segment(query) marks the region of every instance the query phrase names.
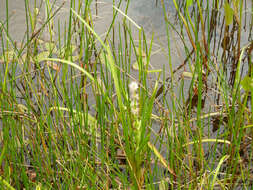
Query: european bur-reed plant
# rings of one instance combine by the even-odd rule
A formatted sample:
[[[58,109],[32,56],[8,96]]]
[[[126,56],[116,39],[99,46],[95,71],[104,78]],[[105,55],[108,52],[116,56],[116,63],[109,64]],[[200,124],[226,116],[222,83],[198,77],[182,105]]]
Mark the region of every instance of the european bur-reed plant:
[[[252,89],[252,68],[246,77],[241,80],[242,67],[248,54],[248,64],[252,66],[252,45],[248,44],[242,48],[233,47],[241,51],[233,89],[231,90],[223,67],[219,67],[222,62],[219,55],[215,54],[217,46],[212,49],[212,35],[215,14],[221,14],[223,5],[221,0],[206,1],[200,0],[188,1],[174,0],[179,16],[179,29],[169,22],[165,6],[163,6],[168,44],[168,64],[164,65],[163,70],[149,70],[154,62],[151,58],[153,46],[153,35],[150,46],[143,29],[126,15],[130,2],[125,3],[126,9],[122,12],[121,1],[114,1],[112,22],[105,35],[99,36],[95,30],[96,22],[91,12],[92,0],[70,0],[70,6],[67,12],[69,20],[63,27],[56,23],[56,17],[63,9],[56,7],[58,1],[45,1],[45,19],[38,29],[40,17],[26,0],[27,32],[20,47],[15,45],[9,32],[9,20],[1,22],[1,38],[2,50],[0,58],[0,181],[0,189],[40,189],[158,189],[232,189],[237,185],[247,189],[252,183],[252,107],[248,106]],[[172,31],[176,31],[183,43],[186,54],[186,59],[177,70],[173,70],[171,42],[172,42]],[[235,8],[232,19],[233,23],[227,25],[236,31],[237,17],[241,15],[237,1],[227,1],[226,9]],[[213,90],[220,95],[219,103],[210,103],[206,112],[203,99],[213,98],[204,89]],[[181,68],[185,69],[182,75],[192,79],[186,90],[184,85],[185,79],[177,76]],[[228,51],[229,47],[233,49],[232,45],[227,47],[224,39],[222,51],[238,55],[238,51]],[[135,56],[138,70],[133,71],[136,77],[132,76],[131,65]],[[47,42],[41,38],[49,26],[49,38]],[[219,126],[214,137],[212,132],[213,121]],[[54,42],[53,31],[58,28],[58,39]],[[117,20],[118,13],[124,16],[123,22]],[[159,75],[153,79],[154,73],[163,73],[163,81]],[[137,28],[137,38],[132,36]],[[158,84],[162,86],[158,91]],[[209,84],[214,81],[214,85]]]
[[[121,148],[125,154],[128,165],[130,169],[130,175],[132,180],[131,184],[132,188],[142,189],[143,187],[145,177],[144,175],[146,170],[145,169],[144,164],[147,159],[148,152],[149,148],[148,143],[150,139],[150,133],[149,128],[151,124],[151,117],[154,104],[155,97],[157,89],[158,83],[156,82],[152,94],[147,93],[146,89],[142,89],[142,93],[144,93],[141,100],[139,94],[139,85],[135,82],[131,82],[129,85],[129,95],[125,94],[124,87],[122,82],[118,75],[119,71],[118,66],[115,61],[111,51],[109,45],[106,45],[90,26],[73,10],[72,11],[75,15],[90,31],[98,40],[101,44],[105,51],[102,51],[104,59],[107,60],[106,66],[111,73],[114,86],[116,92],[117,100],[117,108],[113,103],[108,94],[102,94],[108,102],[112,107],[115,113],[116,118],[114,119],[117,123],[116,127],[118,132],[118,137],[120,142]],[[98,87],[101,88],[96,78],[94,78],[86,71],[70,61],[55,59],[45,59],[51,61],[58,61],[69,65],[79,70],[94,82],[95,82]],[[122,130],[123,134],[123,139],[121,136],[119,130]],[[143,102],[142,106],[139,102]],[[131,110],[128,112],[125,110]],[[140,30],[141,33],[141,27]]]
[[[129,152],[130,156],[128,160],[130,166],[133,172],[133,174],[132,175],[136,185],[137,185],[138,189],[141,189],[144,179],[143,172],[144,172],[143,168],[143,164],[145,156],[141,154],[140,148],[141,132],[141,124],[139,110],[140,112],[139,105],[139,99],[138,84],[135,82],[131,82],[129,85],[129,91],[130,111],[130,115],[132,119],[132,122],[130,123],[129,130],[129,137],[133,143],[131,148],[133,153]]]
[[[131,120],[130,126],[128,128],[128,133],[131,144],[130,145],[130,149],[127,153],[127,159],[132,172],[131,176],[132,176],[133,183],[135,188],[142,189],[144,184],[145,176],[145,172],[150,172],[149,167],[151,165],[144,163],[151,158],[148,158],[149,154],[149,150],[152,149],[149,143],[150,139],[150,132],[149,127],[151,124],[151,117],[154,104],[155,96],[157,89],[157,82],[153,92],[149,98],[148,96],[144,103],[140,108],[139,86],[137,82],[131,82],[129,85],[129,90],[130,112],[129,112]]]
[[[132,147],[133,151],[130,155],[129,161],[130,167],[131,167],[133,172],[134,178],[133,178],[137,185],[138,189],[141,189],[144,181],[144,173],[145,171],[143,166],[147,155],[145,146],[141,147],[141,139],[143,135],[142,134],[143,132],[145,133],[148,131],[143,131],[141,129],[141,124],[139,102],[139,91],[138,93],[139,88],[138,84],[135,82],[131,82],[129,85],[129,92],[130,108],[130,112],[132,120],[131,124],[129,128],[130,132],[130,139],[132,139],[133,145]]]

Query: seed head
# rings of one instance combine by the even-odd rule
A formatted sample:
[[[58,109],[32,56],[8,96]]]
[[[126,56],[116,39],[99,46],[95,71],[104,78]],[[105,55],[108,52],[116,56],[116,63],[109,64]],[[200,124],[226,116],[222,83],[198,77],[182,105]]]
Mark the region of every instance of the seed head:
[[[138,88],[138,84],[136,82],[132,81],[129,85],[130,94],[133,95],[135,92],[136,94],[136,92]]]
[[[135,82],[131,82],[129,85],[130,96],[131,104],[131,110],[132,114],[138,116],[139,114],[139,96],[137,91],[138,89],[138,84]]]

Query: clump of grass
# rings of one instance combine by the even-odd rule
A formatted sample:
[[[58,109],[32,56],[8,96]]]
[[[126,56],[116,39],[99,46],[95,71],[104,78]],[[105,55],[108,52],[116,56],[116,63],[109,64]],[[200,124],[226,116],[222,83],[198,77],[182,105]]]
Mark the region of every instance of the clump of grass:
[[[0,23],[2,49],[0,63],[0,144],[1,148],[0,159],[0,187],[11,189],[153,189],[184,189],[247,188],[252,185],[252,103],[251,97],[252,89],[252,41],[246,43],[242,40],[243,30],[243,13],[250,14],[244,1],[181,1],[173,0],[180,25],[179,31],[168,19],[164,2],[161,0],[166,26],[167,49],[168,64],[160,70],[150,70],[153,38],[148,42],[144,29],[137,24],[127,14],[130,1],[126,1],[126,7],[123,12],[122,0],[117,3],[113,1],[113,18],[104,38],[95,31],[96,22],[91,12],[93,4],[89,0],[70,1],[68,12],[68,21],[63,28],[57,20],[57,16],[65,4],[56,7],[56,1],[46,1],[38,8],[30,6],[29,2],[25,1],[27,31],[20,48],[12,39],[9,29],[9,21],[8,0],[6,0],[6,20]],[[172,61],[171,45],[172,41],[172,32],[176,32],[183,42],[186,56],[185,60],[175,71]],[[45,8],[45,18],[39,29],[40,12]],[[250,29],[250,20],[245,19],[245,31]],[[49,39],[45,41],[41,35],[48,31]],[[138,72],[131,69],[135,59]],[[123,16],[122,20],[115,22],[119,14]],[[219,19],[224,20],[224,24],[219,25]],[[132,36],[136,29],[138,36]],[[247,62],[246,72],[243,67]],[[133,78],[133,72],[138,75]],[[150,78],[151,74],[157,78]]]

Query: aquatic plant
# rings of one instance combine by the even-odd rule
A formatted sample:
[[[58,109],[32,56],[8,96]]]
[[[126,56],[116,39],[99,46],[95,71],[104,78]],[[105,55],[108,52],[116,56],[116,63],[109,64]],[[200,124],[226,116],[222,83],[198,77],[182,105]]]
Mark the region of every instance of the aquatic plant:
[[[82,0],[59,3],[59,1],[40,1],[34,0],[33,5],[28,0],[24,0],[25,12],[25,33],[22,41],[15,42],[11,32],[11,22],[12,16],[9,7],[10,0],[5,1],[6,16],[0,23],[0,174],[0,189],[181,189],[220,189],[251,188],[253,181],[252,127],[253,117],[252,112],[253,102],[251,96],[253,91],[252,84],[252,2],[235,0],[215,0],[211,1],[197,0],[154,1],[154,8],[162,9],[166,33],[165,37],[146,34],[145,29],[129,16],[130,0],[112,1],[111,11],[112,15],[108,17],[99,11],[106,9],[106,4],[96,1]],[[107,29],[103,35],[97,31],[97,24],[102,17],[111,18]],[[175,6],[175,17],[173,22],[171,13],[167,9],[168,4]],[[162,60],[165,56],[163,68],[158,68],[157,62]],[[174,59],[174,48],[178,50],[178,57]],[[69,20],[62,24],[63,17]],[[158,60],[153,59],[158,53]]]

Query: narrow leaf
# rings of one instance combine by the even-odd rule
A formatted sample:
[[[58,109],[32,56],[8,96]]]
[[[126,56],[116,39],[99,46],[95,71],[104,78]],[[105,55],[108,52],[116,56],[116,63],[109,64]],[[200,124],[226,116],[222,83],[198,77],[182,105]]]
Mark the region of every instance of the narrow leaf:
[[[154,153],[165,168],[167,168],[170,173],[174,176],[176,177],[176,174],[174,172],[169,166],[167,162],[159,152],[154,145],[149,142],[148,143],[149,148],[154,152]]]
[[[94,79],[92,75],[88,73],[88,72],[78,65],[70,61],[65,60],[56,58],[45,58],[44,61],[54,61],[63,63],[73,67],[79,70],[80,71],[93,81],[94,81]]]
[[[242,87],[245,91],[249,91],[253,90],[253,78],[249,77],[250,76],[245,76],[241,82]]]
[[[230,6],[228,2],[226,1],[224,4],[225,17],[225,21],[226,25],[228,25],[232,24],[233,20],[233,16],[234,12],[232,8]]]
[[[229,155],[226,155],[222,157],[218,164],[217,168],[215,169],[215,173],[212,181],[211,190],[215,189],[214,188],[214,185],[218,174],[221,166],[224,161],[229,158]]]

